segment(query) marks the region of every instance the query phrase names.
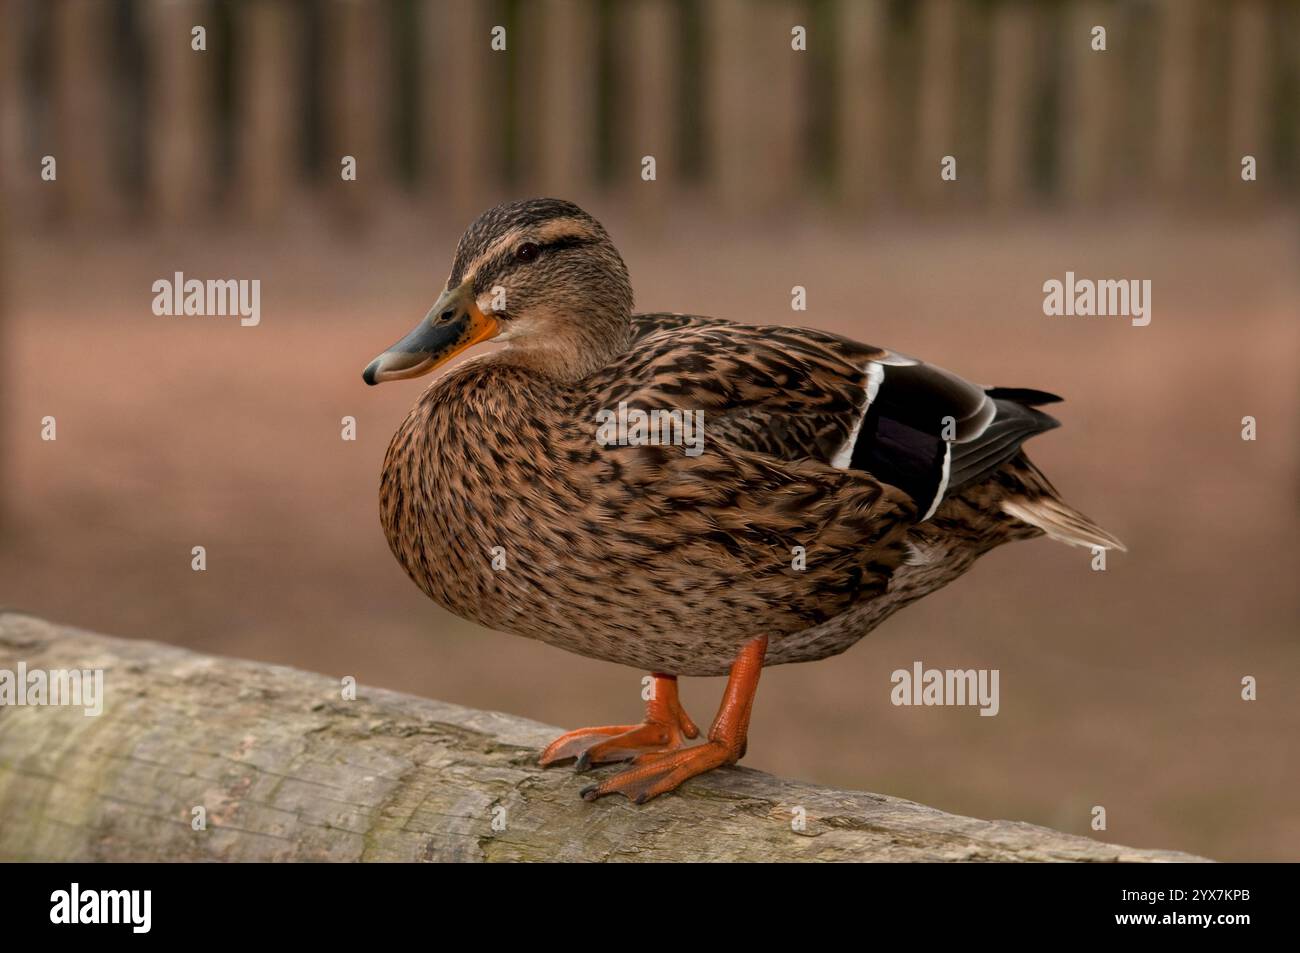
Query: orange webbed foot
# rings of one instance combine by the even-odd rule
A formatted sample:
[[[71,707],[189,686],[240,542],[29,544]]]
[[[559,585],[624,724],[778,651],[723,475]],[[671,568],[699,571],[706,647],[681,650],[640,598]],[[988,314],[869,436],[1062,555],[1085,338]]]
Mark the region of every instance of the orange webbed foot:
[[[547,747],[538,760],[543,768],[573,758],[577,758],[576,771],[584,771],[593,765],[634,759],[639,755],[676,751],[684,746],[685,740],[696,738],[700,732],[679,703],[676,677],[655,673],[645,721],[639,725],[612,726],[577,729],[560,736]]]
[[[739,760],[740,752],[724,741],[711,739],[699,745],[677,751],[652,753],[635,758],[633,766],[599,783],[587,786],[580,793],[584,800],[593,801],[608,794],[621,793],[637,804],[642,804],[659,795],[673,790],[689,779],[718,767],[735,763]]]
[[[749,721],[767,642],[766,637],[760,637],[746,644],[733,664],[723,700],[706,742],[690,748],[657,750],[644,753],[635,758],[632,767],[580,791],[584,800],[592,801],[609,794],[621,794],[640,805],[659,795],[673,790],[689,779],[721,766],[735,764],[745,754]]]
[[[545,768],[564,761],[582,757],[588,749],[602,742],[634,731],[641,726],[625,725],[581,728],[563,734],[550,743],[538,758],[540,766]]]

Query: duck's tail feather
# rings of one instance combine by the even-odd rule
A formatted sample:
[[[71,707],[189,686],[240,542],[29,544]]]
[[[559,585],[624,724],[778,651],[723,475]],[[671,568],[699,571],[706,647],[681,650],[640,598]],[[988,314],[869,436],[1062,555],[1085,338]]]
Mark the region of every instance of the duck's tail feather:
[[[1047,478],[1022,455],[1012,463],[1019,484],[1001,503],[1002,510],[1014,518],[1040,529],[1050,537],[1070,545],[1127,551],[1123,543],[1088,517],[1064,502]]]
[[[1003,500],[1002,509],[1015,518],[1041,529],[1050,537],[1070,545],[1128,551],[1122,542],[1081,513],[1059,499],[1043,498],[1032,500],[1014,499]]]
[[[992,398],[1013,401],[1028,406],[1037,406],[1050,403],[1062,402],[1063,398],[1052,393],[1026,388],[991,387],[986,389],[986,393]]]

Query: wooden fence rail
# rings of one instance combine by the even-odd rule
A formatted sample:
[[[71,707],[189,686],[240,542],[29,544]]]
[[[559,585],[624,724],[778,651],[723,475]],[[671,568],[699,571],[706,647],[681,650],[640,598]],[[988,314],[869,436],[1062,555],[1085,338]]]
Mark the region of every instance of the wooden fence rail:
[[[700,0],[0,0],[0,130],[5,202],[21,215],[94,220],[124,215],[182,221],[221,215],[258,221],[276,217],[303,196],[325,197],[351,217],[366,214],[390,194],[466,211],[508,192],[613,193],[653,206],[684,196],[738,212],[810,202],[852,211],[892,205],[939,208],[1114,203],[1160,195],[1175,201],[1231,205],[1268,196],[1295,199],[1300,165],[1300,2],[1283,0]],[[1246,154],[1257,157],[1260,180],[1243,188],[1239,163]],[[41,182],[41,160],[58,159],[58,186]],[[356,158],[357,179],[342,188],[342,157]],[[957,181],[940,179],[940,160],[955,157]],[[1105,50],[1093,49],[1097,27],[1105,28]],[[204,28],[204,50],[194,50],[194,28]],[[647,155],[655,159],[655,180],[643,176]]]
[[[0,861],[362,860],[371,861],[604,860],[1075,861],[1201,861],[1178,852],[1126,848],[1023,823],[962,818],[894,797],[824,788],[738,767],[714,771],[640,808],[619,797],[588,804],[577,793],[589,781],[567,769],[540,770],[537,752],[559,730],[522,719],[358,686],[354,700],[345,699],[339,680],[275,666],[210,657],[155,643],[109,638],[0,610],[0,671],[103,670],[102,714],[89,718],[80,707],[0,706]]]

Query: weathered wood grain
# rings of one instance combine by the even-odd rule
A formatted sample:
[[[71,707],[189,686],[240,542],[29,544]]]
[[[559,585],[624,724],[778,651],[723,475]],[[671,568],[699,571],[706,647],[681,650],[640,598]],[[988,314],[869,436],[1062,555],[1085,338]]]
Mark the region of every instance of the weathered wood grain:
[[[613,860],[1084,861],[1184,861],[1201,859],[1173,852],[1129,849],[1022,823],[971,819],[878,794],[834,790],[744,769],[716,771],[640,808],[618,797],[587,805],[577,793],[589,780],[567,768],[539,770],[536,753],[557,730],[528,720],[360,686],[355,701],[344,701],[338,679],[291,669],[208,656],[156,643],[115,639],[8,612],[0,614],[0,669],[104,669],[105,699],[102,716],[88,717],[77,707],[0,707],[0,860],[292,860],[383,861]],[[206,830],[192,829],[193,808],[205,808]],[[798,808],[806,812],[806,830],[791,826]]]

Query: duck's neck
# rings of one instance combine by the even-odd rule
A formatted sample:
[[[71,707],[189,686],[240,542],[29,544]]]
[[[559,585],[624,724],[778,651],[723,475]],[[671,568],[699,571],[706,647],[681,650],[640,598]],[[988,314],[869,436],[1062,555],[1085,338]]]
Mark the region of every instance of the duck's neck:
[[[553,326],[541,333],[519,333],[506,335],[507,347],[485,360],[503,367],[514,367],[562,385],[573,384],[606,366],[631,346],[633,332],[630,315],[592,315],[557,327]]]

